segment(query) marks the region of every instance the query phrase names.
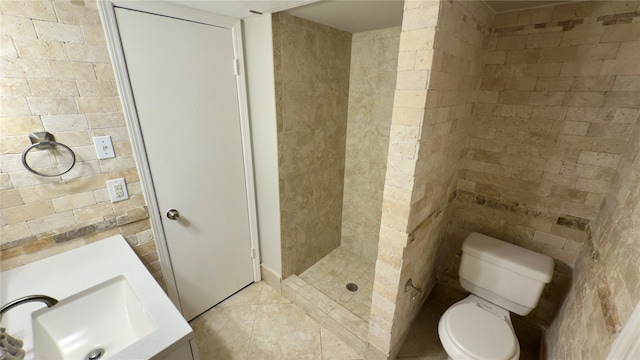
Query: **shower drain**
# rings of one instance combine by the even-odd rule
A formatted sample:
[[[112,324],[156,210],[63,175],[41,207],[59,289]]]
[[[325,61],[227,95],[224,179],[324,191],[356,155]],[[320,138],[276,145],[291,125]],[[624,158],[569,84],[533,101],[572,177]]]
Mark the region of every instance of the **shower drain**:
[[[348,283],[346,286],[346,288],[348,291],[355,292],[358,290],[358,285],[354,283]]]

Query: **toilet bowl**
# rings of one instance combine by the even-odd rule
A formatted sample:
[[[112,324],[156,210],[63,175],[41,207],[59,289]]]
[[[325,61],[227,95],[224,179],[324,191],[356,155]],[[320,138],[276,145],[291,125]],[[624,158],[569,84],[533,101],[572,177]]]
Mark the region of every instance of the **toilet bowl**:
[[[550,257],[479,233],[471,233],[463,243],[459,274],[461,286],[472,294],[468,297],[454,304],[446,310],[439,321],[438,332],[442,344],[450,359],[459,360],[518,360],[520,355],[520,347],[511,322],[510,311],[523,316],[531,312],[537,305],[545,285],[550,282],[553,272],[554,263]]]
[[[510,315],[508,311],[474,295],[471,295],[449,307],[439,320],[438,331],[441,342],[450,359],[459,360],[492,360],[499,359],[518,360],[520,353],[520,347],[511,323]]]

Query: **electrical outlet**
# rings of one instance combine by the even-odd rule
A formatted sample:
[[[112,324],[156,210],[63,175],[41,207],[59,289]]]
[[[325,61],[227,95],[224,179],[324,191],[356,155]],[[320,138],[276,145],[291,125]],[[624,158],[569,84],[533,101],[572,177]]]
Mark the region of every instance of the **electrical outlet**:
[[[94,143],[96,150],[98,159],[103,159],[114,158],[115,154],[110,136],[101,136],[93,137]]]
[[[120,178],[118,179],[110,180],[106,181],[107,187],[109,193],[110,199],[112,203],[125,200],[129,198],[128,192],[124,178]]]

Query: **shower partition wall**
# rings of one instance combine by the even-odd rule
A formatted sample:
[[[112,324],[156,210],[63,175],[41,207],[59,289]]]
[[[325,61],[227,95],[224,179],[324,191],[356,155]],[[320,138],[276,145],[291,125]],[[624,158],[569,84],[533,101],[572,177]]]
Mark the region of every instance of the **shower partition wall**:
[[[301,273],[340,245],[346,133],[351,34],[283,13],[275,13],[272,20],[273,34],[279,169],[280,194],[282,277]]]

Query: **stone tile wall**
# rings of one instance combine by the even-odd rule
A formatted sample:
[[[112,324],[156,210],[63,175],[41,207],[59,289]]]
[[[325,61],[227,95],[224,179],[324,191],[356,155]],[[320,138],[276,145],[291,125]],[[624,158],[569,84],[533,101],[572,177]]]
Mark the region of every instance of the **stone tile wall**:
[[[636,125],[629,135],[629,140],[623,152],[609,191],[605,196],[598,215],[590,226],[591,237],[580,252],[574,273],[574,280],[563,306],[546,334],[548,354],[548,358],[601,359],[606,357],[613,342],[624,325],[629,326],[628,320],[633,309],[640,301],[640,127],[636,116]],[[640,89],[640,76],[616,76],[615,82],[628,81],[637,94]],[[622,16],[609,15],[608,19],[628,19]],[[640,40],[640,36],[636,36],[634,42],[637,46]],[[635,24],[640,25],[636,17]]]
[[[451,1],[406,1],[401,37],[396,90],[392,120],[380,235],[370,322],[368,358],[394,358],[425,297],[415,292],[404,292],[405,284],[409,279],[427,295],[435,282],[436,265],[451,202],[456,195],[456,181],[459,168],[458,159],[467,135],[465,130],[470,122],[475,93],[481,78],[483,53],[490,35],[489,23],[493,15],[483,2]]]
[[[95,1],[30,1],[0,1],[1,46],[0,51],[0,117],[0,222],[2,271],[119,233],[124,235],[156,278],[162,278],[156,249],[123,115],[100,19]],[[28,134],[39,131],[48,131],[54,134],[56,140],[71,147],[78,158],[75,167],[65,175],[53,177],[41,177],[28,172],[21,164],[21,152],[30,145]],[[105,181],[122,177],[126,180],[131,199],[112,204],[109,199]],[[111,135],[117,158],[97,161],[92,136]],[[34,167],[49,164],[51,160],[34,149]]]
[[[344,175],[344,166],[349,84],[349,72],[352,34],[282,13],[273,14],[275,78],[280,187],[282,266],[282,277],[300,273],[340,245]]]
[[[400,28],[390,28],[353,34],[352,40],[346,149],[341,245],[349,250],[375,262],[377,254],[383,191],[389,142],[389,133],[396,80]]]
[[[497,14],[493,24],[494,30],[486,55],[482,81],[476,102],[468,145],[462,155],[462,165],[452,219],[448,229],[445,256],[440,271],[439,280],[451,286],[458,286],[457,273],[461,243],[469,232],[478,231],[548,255],[557,260],[556,272],[539,305],[530,318],[540,326],[549,326],[570,280],[570,266],[574,264],[587,238],[587,226],[599,214],[604,197],[616,182],[617,172],[622,166],[621,159],[640,114],[639,61],[640,20],[637,1],[588,2],[570,4]]]

